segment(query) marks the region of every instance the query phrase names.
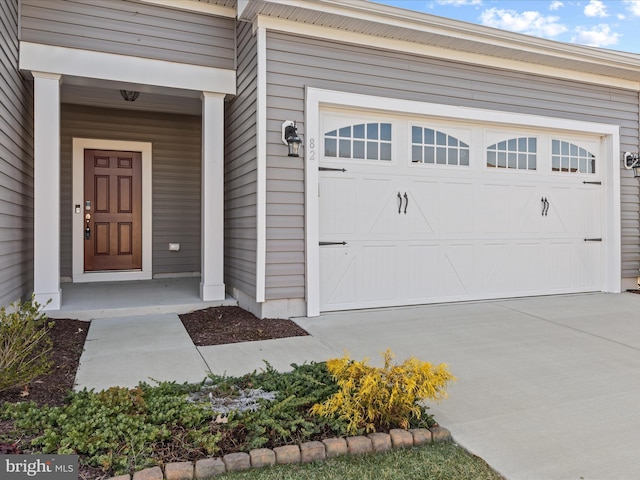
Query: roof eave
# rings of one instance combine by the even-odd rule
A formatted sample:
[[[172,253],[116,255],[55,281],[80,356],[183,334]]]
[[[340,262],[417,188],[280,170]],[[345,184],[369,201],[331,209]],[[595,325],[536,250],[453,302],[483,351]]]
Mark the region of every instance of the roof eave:
[[[384,5],[363,0],[238,0],[238,19],[252,22],[260,15],[270,16],[273,9],[277,7],[279,16],[295,16],[297,11],[304,10],[334,17],[337,26],[340,19],[348,18],[367,21],[389,28],[388,32],[404,30],[422,34],[426,37],[430,35],[449,38],[448,48],[468,52],[488,53],[493,56],[514,59],[530,55],[533,63],[556,65],[561,61],[571,65],[568,69],[580,72],[591,73],[640,82],[640,55],[572,44],[539,38],[521,34]],[[332,27],[326,21],[323,26]],[[425,40],[425,45],[430,44]]]

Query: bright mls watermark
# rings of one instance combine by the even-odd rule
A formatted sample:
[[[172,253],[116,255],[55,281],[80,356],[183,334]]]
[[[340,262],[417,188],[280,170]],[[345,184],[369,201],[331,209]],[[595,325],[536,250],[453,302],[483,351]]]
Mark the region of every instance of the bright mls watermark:
[[[78,477],[77,473],[78,469],[78,455],[0,455],[0,479],[5,480],[27,480],[32,479],[41,480],[76,480]]]

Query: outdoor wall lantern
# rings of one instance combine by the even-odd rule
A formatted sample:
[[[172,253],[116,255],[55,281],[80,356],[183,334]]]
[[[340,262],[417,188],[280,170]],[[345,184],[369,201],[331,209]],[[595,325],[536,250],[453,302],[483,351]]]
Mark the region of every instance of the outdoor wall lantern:
[[[120,90],[120,93],[124,100],[128,102],[134,102],[138,97],[140,93],[140,92],[136,91],[122,90]]]
[[[633,169],[634,177],[640,177],[640,153],[636,152],[635,153],[631,152],[626,152],[623,154],[624,158],[624,165],[626,169]]]
[[[284,144],[288,146],[288,157],[299,157],[299,151],[302,141],[297,132],[297,127],[294,121],[285,121],[282,125],[282,140]]]

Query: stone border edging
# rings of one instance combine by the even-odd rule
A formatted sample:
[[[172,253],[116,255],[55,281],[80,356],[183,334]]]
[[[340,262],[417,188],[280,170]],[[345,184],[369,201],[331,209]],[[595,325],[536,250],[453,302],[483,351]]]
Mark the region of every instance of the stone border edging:
[[[408,430],[393,429],[388,433],[372,433],[365,436],[330,438],[319,441],[311,441],[298,445],[289,445],[277,447],[273,449],[263,448],[252,450],[248,453],[242,452],[231,453],[223,456],[203,459],[193,462],[177,462],[164,465],[164,471],[159,465],[136,472],[132,475],[127,474],[114,477],[108,480],[202,480],[226,473],[283,464],[309,463],[347,454],[354,455],[376,452],[382,452],[395,449],[452,441],[450,432],[442,427],[433,427],[428,429],[421,428]]]

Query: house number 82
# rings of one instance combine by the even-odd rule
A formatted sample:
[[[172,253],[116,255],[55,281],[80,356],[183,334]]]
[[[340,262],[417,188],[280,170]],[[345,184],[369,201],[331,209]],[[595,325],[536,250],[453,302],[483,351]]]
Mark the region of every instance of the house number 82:
[[[314,138],[310,138],[309,141],[309,159],[310,161],[314,161],[315,159],[315,140]]]

